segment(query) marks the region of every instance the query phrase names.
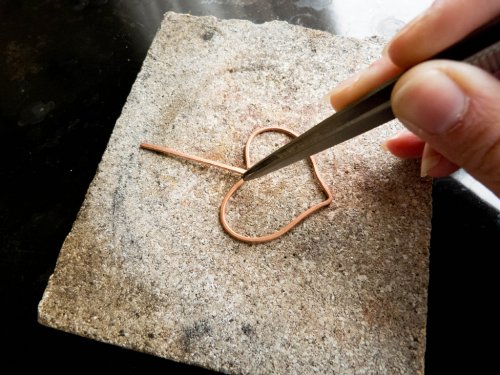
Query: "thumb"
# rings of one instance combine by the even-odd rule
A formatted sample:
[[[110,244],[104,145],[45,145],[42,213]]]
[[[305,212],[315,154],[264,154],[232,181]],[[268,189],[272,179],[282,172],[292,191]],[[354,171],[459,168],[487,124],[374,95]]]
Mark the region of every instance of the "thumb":
[[[395,115],[413,132],[451,162],[465,169],[470,174],[500,196],[500,82],[495,77],[480,69],[464,63],[440,60],[422,63],[411,69],[399,79],[392,93],[392,104]]]

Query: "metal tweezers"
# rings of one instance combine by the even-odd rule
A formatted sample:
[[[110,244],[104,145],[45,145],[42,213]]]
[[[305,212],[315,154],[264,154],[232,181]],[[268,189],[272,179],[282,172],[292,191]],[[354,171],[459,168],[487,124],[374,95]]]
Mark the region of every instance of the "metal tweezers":
[[[394,118],[390,100],[392,90],[400,75],[383,84],[379,87],[342,110],[332,115],[257,163],[243,174],[243,179],[247,181],[260,177],[352,138],[387,122]],[[473,32],[457,43],[434,56],[430,59],[446,59],[467,62],[495,75],[498,77],[500,72],[500,18],[498,18]]]

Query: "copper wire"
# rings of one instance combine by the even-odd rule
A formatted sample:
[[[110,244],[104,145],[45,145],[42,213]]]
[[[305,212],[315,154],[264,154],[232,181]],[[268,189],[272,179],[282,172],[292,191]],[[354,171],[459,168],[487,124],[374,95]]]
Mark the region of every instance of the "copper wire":
[[[225,196],[221,204],[219,212],[219,218],[222,226],[225,231],[234,238],[243,242],[254,244],[268,242],[277,239],[289,231],[311,214],[330,204],[333,200],[333,196],[330,190],[320,175],[317,169],[317,165],[314,156],[309,157],[313,171],[325,196],[324,200],[310,207],[297,216],[284,226],[273,233],[261,236],[253,237],[240,234],[230,227],[226,219],[226,209],[230,199],[245,183],[244,179],[239,179],[230,189]],[[153,145],[146,143],[141,143],[140,148],[149,150],[179,157],[223,169],[241,175],[246,171],[241,168],[231,166],[218,162],[180,152],[167,147]],[[296,133],[288,129],[279,127],[267,127],[255,130],[249,137],[245,145],[244,155],[246,167],[250,168],[251,164],[250,153],[250,145],[254,138],[258,135],[265,132],[277,132],[285,134],[292,137],[297,137]]]
[[[161,153],[168,155],[172,155],[211,166],[214,166],[238,174],[242,175],[246,170],[244,169],[228,165],[215,161],[191,155],[178,151],[172,149],[167,147],[154,145],[146,143],[141,143],[140,146],[141,148]]]

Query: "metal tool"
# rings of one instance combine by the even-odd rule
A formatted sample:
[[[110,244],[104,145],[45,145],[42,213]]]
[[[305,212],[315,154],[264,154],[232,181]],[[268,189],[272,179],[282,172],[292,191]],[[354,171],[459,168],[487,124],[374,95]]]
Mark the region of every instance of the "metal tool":
[[[397,76],[353,103],[344,109],[332,115],[257,163],[243,174],[243,179],[247,181],[260,177],[352,138],[387,122],[394,119],[390,100],[392,89],[400,76]],[[430,59],[445,59],[468,62],[498,76],[500,72],[500,18],[498,18],[473,32],[457,43],[436,55]]]

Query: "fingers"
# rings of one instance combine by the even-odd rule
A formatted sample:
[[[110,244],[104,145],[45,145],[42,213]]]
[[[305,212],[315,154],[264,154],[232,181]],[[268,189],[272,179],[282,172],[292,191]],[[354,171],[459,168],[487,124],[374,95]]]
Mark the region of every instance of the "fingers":
[[[402,71],[427,59],[456,42],[477,28],[500,15],[500,0],[436,0],[429,9],[411,22],[396,35],[386,48],[384,56],[364,70],[339,85],[330,94],[330,102],[334,109],[339,110],[371,91],[387,80],[394,77]]]
[[[392,96],[393,111],[409,130],[416,134],[433,149],[453,164],[461,166],[498,195],[500,195],[500,107],[497,100],[500,95],[500,82],[488,73],[467,64],[448,61],[429,61],[416,66],[403,75],[396,84]],[[426,169],[435,171],[428,164]]]
[[[433,149],[430,145],[425,143],[422,139],[409,131],[407,130],[401,132],[392,138],[386,140],[382,146],[385,150],[400,158],[409,159],[421,158],[421,176],[440,177],[447,176],[460,168],[457,165],[451,162],[445,157]]]
[[[450,161],[438,152],[433,149],[429,144],[425,144],[425,146],[422,154],[421,169],[421,177],[429,176],[432,177],[442,177],[447,176],[459,169],[459,167],[455,164]]]
[[[406,159],[411,159],[423,157],[422,156],[424,149],[425,142],[417,136],[406,130],[401,132],[392,138],[385,141],[382,146],[385,150],[390,152],[394,155],[401,158]]]
[[[431,57],[464,37],[482,25],[495,18],[500,14],[500,0],[471,0],[467,1],[447,0],[436,0],[429,9],[411,22],[396,35],[387,47],[387,52],[394,64],[402,68],[409,68]]]
[[[500,95],[500,82],[487,73],[465,64],[433,61],[419,65],[408,72],[398,82],[393,93],[393,111],[417,137],[408,135],[400,135],[385,142],[384,147],[397,156],[405,158],[422,157],[422,174],[437,177],[449,174],[461,166],[500,196],[500,115],[500,109],[495,99]],[[369,67],[333,90],[330,96],[331,104],[336,110],[340,110],[403,71],[422,62],[456,42],[477,28],[500,15],[500,0],[437,0],[429,9],[403,29],[386,48],[384,56]]]
[[[388,57],[384,57],[376,61],[367,68],[354,76],[343,82],[330,92],[330,100],[332,107],[338,111],[342,109],[352,102],[364,95],[373,90],[386,81],[400,73],[402,70],[393,64]]]

